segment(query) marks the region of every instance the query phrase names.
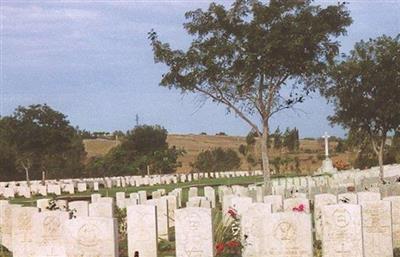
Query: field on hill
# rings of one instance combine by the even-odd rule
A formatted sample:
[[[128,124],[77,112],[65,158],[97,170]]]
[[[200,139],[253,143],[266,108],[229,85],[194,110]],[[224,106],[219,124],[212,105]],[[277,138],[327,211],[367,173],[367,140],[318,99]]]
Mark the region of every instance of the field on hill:
[[[178,170],[180,173],[189,172],[191,169],[190,163],[194,162],[197,155],[202,151],[218,147],[235,149],[237,151],[241,144],[246,145],[245,137],[231,136],[192,135],[194,134],[184,135],[169,134],[167,140],[170,146],[174,145],[179,148],[185,148],[186,154],[178,160],[182,162],[182,166]],[[277,158],[293,160],[285,164],[282,164],[280,168],[281,172],[295,172],[293,159],[297,158],[299,159],[301,174],[305,174],[317,170],[321,165],[324,154],[324,146],[322,141],[318,140],[310,140],[302,139],[300,142],[300,151],[293,153],[289,153],[283,150],[271,150],[271,160]],[[89,158],[96,156],[103,156],[120,142],[114,140],[100,139],[86,139],[84,144]],[[336,142],[330,142],[330,151],[334,161],[340,160],[348,162],[354,157],[354,153],[344,153],[338,154],[334,152]],[[261,167],[251,167],[246,161],[243,155],[239,154],[242,160],[241,169],[245,170],[258,169]],[[256,146],[256,155],[260,147]]]

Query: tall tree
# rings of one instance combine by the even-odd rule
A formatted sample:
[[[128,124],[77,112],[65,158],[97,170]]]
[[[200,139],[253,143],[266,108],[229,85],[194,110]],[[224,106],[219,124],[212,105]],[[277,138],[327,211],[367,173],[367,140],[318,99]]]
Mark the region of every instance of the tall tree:
[[[6,133],[2,133],[6,141],[15,148],[16,160],[15,158],[17,168],[24,171],[28,183],[31,176],[36,179],[40,178],[42,172],[48,173],[56,178],[68,176],[75,176],[78,171],[82,168],[82,160],[84,156],[84,148],[80,137],[75,129],[69,123],[65,115],[57,111],[46,105],[32,105],[28,107],[18,107],[12,116],[2,118],[6,125],[5,128]]]
[[[233,112],[247,123],[262,138],[261,142],[262,164],[265,182],[269,181],[270,173],[267,142],[269,138],[270,117],[282,110],[292,108],[296,103],[303,102],[305,97],[312,89],[314,77],[325,69],[326,65],[338,52],[339,43],[334,39],[346,32],[345,28],[352,22],[344,5],[329,6],[325,8],[311,4],[311,0],[272,0],[265,4],[261,1],[253,0],[236,0],[229,9],[212,2],[207,10],[196,9],[185,14],[187,21],[184,26],[188,34],[194,38],[187,50],[173,50],[170,45],[159,40],[157,33],[153,31],[148,32],[156,61],[166,64],[169,69],[163,76],[160,85],[170,88],[175,87],[185,93],[195,93],[227,107],[228,112]],[[260,122],[254,122],[253,115],[258,115]]]
[[[354,49],[340,62],[333,66],[329,74],[328,87],[324,93],[329,101],[333,102],[335,109],[335,114],[329,117],[330,121],[335,124],[339,124],[353,132],[368,137],[379,162],[381,179],[383,180],[384,149],[388,133],[398,130],[400,126],[400,103],[399,99],[400,93],[400,35],[394,38],[385,36],[356,43]]]

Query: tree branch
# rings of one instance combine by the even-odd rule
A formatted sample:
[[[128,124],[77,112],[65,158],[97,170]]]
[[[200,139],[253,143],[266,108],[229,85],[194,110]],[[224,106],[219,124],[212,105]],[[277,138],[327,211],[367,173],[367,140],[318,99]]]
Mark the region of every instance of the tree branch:
[[[208,96],[216,101],[224,104],[230,108],[241,118],[253,128],[259,136],[262,134],[259,129],[257,125],[252,122],[243,112],[227,99],[226,99],[221,91],[218,87],[212,87],[218,92],[218,96],[211,93],[197,86],[194,86],[194,89]]]

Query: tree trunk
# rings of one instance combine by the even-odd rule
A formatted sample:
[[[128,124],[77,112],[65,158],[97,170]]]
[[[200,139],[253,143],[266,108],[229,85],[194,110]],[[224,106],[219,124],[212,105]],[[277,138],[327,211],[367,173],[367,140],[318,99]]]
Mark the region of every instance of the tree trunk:
[[[268,153],[268,148],[267,143],[269,135],[269,131],[268,124],[267,122],[264,122],[263,126],[263,130],[261,143],[262,163],[263,175],[264,179],[264,183],[265,185],[269,183],[270,181],[270,167]]]
[[[42,185],[45,185],[46,173],[43,169],[42,172]]]
[[[380,142],[378,158],[380,170],[380,179],[383,183],[384,181],[384,174],[383,159],[384,149],[386,138],[383,138],[381,142]]]
[[[29,171],[29,169],[27,168],[25,168],[26,179],[28,187],[30,187]]]

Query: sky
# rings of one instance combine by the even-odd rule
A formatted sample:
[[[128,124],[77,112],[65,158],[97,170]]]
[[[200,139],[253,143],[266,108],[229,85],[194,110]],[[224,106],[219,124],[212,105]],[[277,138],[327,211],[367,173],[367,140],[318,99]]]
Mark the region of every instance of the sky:
[[[166,1],[140,0],[135,1],[49,0],[0,0],[0,47],[1,51],[0,70],[0,116],[10,115],[17,106],[44,103],[67,115],[72,125],[91,131],[125,131],[134,127],[136,123],[135,118],[138,114],[140,124],[159,124],[165,127],[170,133],[181,134],[205,132],[209,134],[224,132],[230,135],[246,135],[250,130],[249,126],[233,114],[228,114],[223,106],[208,102],[201,104],[201,98],[194,95],[182,95],[176,90],[170,90],[159,86],[161,75],[167,70],[164,65],[154,63],[153,54],[146,34],[152,29],[158,32],[160,39],[170,43],[173,48],[184,48],[188,46],[191,38],[185,33],[182,24],[185,20],[184,15],[186,11],[207,7],[211,1],[195,0],[191,1],[183,0]],[[346,0],[354,22],[348,29],[348,35],[340,38],[342,52],[347,53],[355,43],[363,39],[373,38],[383,34],[394,36],[400,33],[400,0],[356,0]],[[272,130],[279,126],[282,130],[287,127],[298,127],[301,137],[320,137],[326,130],[330,135],[345,136],[345,131],[339,127],[331,127],[327,119],[334,109],[322,97],[315,95],[304,103],[297,106],[297,111],[285,111],[271,119]],[[320,5],[335,4],[338,1],[315,1]],[[233,1],[219,1],[228,6]]]

